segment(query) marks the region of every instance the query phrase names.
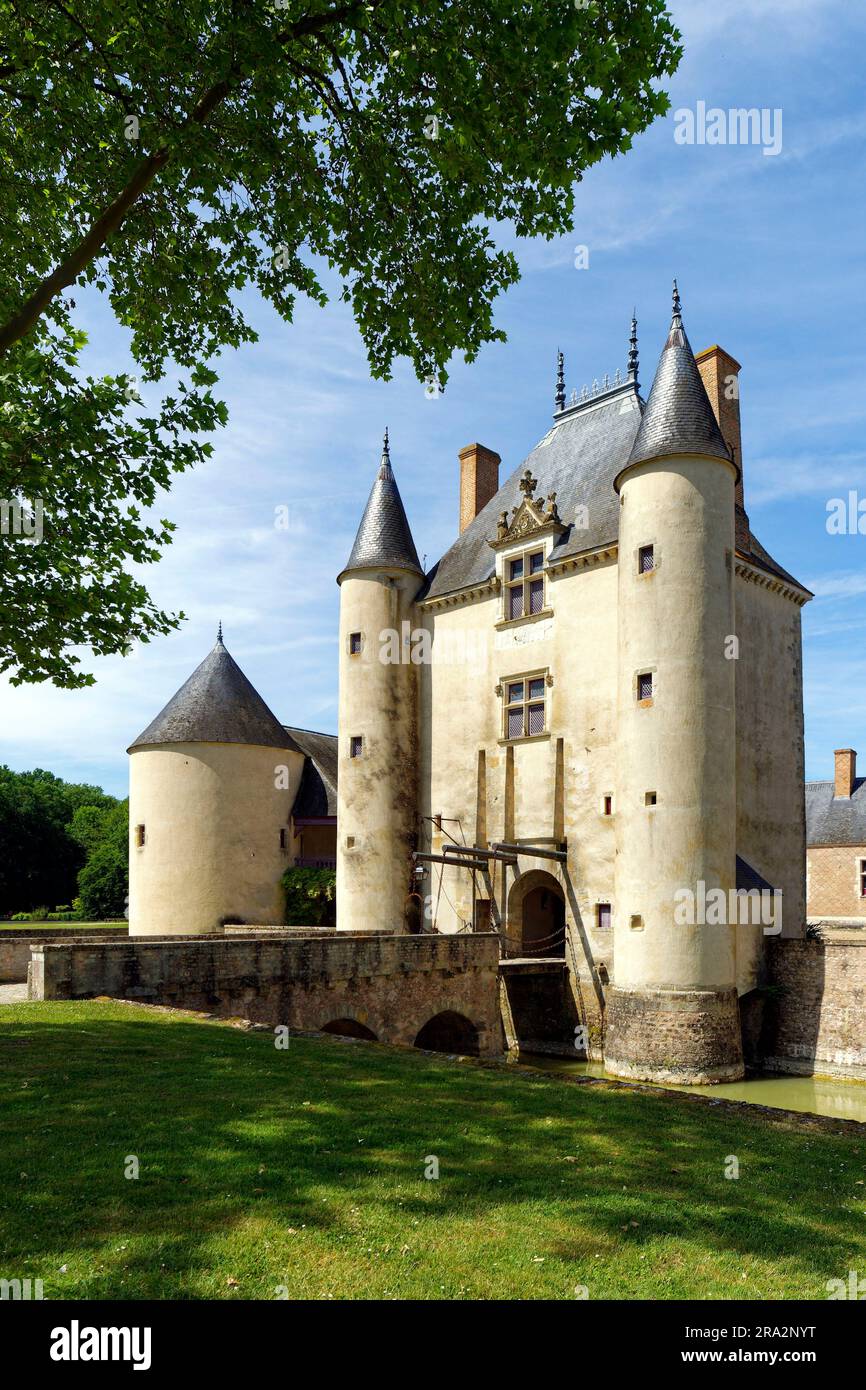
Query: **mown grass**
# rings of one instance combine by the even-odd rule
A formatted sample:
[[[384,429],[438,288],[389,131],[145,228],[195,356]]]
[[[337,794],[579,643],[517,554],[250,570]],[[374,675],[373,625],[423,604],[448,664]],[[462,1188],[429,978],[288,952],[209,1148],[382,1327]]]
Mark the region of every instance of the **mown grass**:
[[[0,1010],[0,1277],[42,1278],[47,1298],[274,1298],[285,1289],[291,1298],[573,1298],[578,1285],[592,1298],[824,1298],[826,1281],[866,1267],[866,1140],[855,1133],[826,1133],[680,1097],[560,1081],[367,1044],[293,1037],[287,1050],[276,1050],[273,1036],[175,1014],[108,1002],[9,1005]],[[438,1157],[440,1179],[424,1179],[425,1157]],[[129,1154],[141,1162],[137,1181],[123,1176]],[[739,1159],[739,1180],[724,1177],[729,1155]]]
[[[18,922],[4,921],[0,922],[0,931],[9,931],[21,933],[25,933],[42,928],[79,930],[96,927],[103,928],[128,929],[128,924],[127,920],[117,921],[68,921],[62,922],[42,921],[36,922],[30,921]]]

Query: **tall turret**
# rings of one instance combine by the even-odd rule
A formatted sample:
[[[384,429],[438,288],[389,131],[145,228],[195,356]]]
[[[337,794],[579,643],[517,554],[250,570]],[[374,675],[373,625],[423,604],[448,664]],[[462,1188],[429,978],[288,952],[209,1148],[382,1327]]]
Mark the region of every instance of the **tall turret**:
[[[338,578],[340,589],[340,666],[337,863],[337,928],[344,931],[405,930],[405,904],[410,885],[411,860],[417,829],[417,668],[411,661],[412,605],[423,575],[391,464],[386,430],[382,458],[347,565]]]
[[[609,992],[605,1052],[606,1068],[621,1076],[700,1083],[734,1079],[743,1073],[735,967],[734,927],[729,924],[728,904],[736,873],[735,729],[733,568],[736,468],[722,437],[682,324],[675,281],[672,323],[632,452],[614,483],[620,497],[618,572],[618,662],[614,986]]]
[[[225,648],[221,627],[216,645],[162,711],[130,747],[130,934],[201,934],[221,931],[226,918],[253,924],[275,924],[284,921],[284,905],[279,880],[289,862],[289,820],[304,765],[304,755],[249,682]]]

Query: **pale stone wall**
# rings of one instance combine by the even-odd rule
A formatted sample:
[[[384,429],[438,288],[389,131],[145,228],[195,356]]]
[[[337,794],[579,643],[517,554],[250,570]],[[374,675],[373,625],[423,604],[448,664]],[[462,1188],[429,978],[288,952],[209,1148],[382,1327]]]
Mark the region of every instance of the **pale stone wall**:
[[[737,706],[737,851],[773,886],[782,890],[782,936],[801,938],[805,930],[805,829],[801,609],[788,597],[739,573],[735,581],[736,629],[740,652],[735,662]],[[755,934],[751,928],[738,929],[738,971],[741,993],[757,981]]]
[[[810,918],[866,919],[866,899],[861,894],[860,864],[866,860],[866,845],[856,846],[810,846],[807,851],[807,865],[808,885],[807,910]]]
[[[488,843],[505,839],[552,840],[555,832],[555,775],[558,738],[563,740],[562,832],[568,841],[568,864],[520,854],[517,869],[496,865],[490,878],[477,874],[477,896],[492,897],[508,934],[519,933],[519,921],[508,915],[516,878],[539,870],[552,875],[564,890],[567,929],[576,938],[578,954],[584,956],[584,934],[596,960],[610,959],[612,932],[596,930],[596,905],[613,900],[614,818],[603,814],[603,797],[614,793],[616,642],[616,566],[609,557],[548,577],[546,603],[554,616],[496,626],[503,616],[500,592],[466,603],[424,609],[419,620],[433,635],[433,662],[420,667],[420,847],[438,854],[450,838],[474,845],[478,828],[478,753],[485,753],[486,791],[480,820]],[[508,748],[503,741],[503,702],[495,687],[511,678],[535,670],[549,670],[554,681],[547,689],[548,735],[512,745],[513,811],[506,804]],[[451,931],[472,920],[472,875],[467,870],[443,868],[440,893],[440,865],[433,865],[424,881],[423,896],[432,896],[438,930]],[[431,824],[431,818],[440,812],[444,819],[441,834]],[[463,651],[466,660],[444,660]]]
[[[732,586],[734,469],[724,462],[694,457],[640,465],[627,474],[622,485],[619,563],[619,660],[617,750],[617,897],[614,915],[615,975],[617,989],[730,989],[735,982],[733,929],[726,925],[674,925],[675,894],[701,883],[728,893],[735,881],[735,766],[734,663],[725,658],[726,639],[734,630]],[[651,706],[635,698],[637,676],[652,670],[654,692]],[[638,548],[653,543],[656,569],[645,575],[638,574]],[[656,792],[657,805],[645,805],[646,792]],[[635,916],[643,920],[640,930],[631,926]]]
[[[415,844],[417,812],[417,668],[409,662],[382,662],[382,633],[401,632],[401,624],[410,619],[411,600],[419,585],[418,576],[399,571],[349,573],[341,580],[337,873],[337,927],[346,932],[381,928],[395,932],[403,930],[411,870],[410,856]],[[364,739],[361,757],[350,758],[350,740],[354,735]],[[362,649],[357,655],[350,654],[349,639],[353,632],[361,633]]]
[[[265,924],[283,922],[284,906],[279,881],[292,856],[280,847],[281,828],[289,841],[289,819],[303,769],[303,755],[294,751],[234,744],[189,743],[133,749],[130,759],[130,935],[205,934],[219,930],[224,916]],[[145,845],[137,847],[136,826],[145,826]],[[288,770],[278,779],[277,768]]]

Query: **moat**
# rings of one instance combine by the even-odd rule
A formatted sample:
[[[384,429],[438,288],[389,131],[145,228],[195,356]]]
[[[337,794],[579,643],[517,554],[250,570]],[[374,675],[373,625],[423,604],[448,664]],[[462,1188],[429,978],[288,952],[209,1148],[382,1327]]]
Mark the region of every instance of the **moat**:
[[[744,1102],[782,1109],[866,1123],[866,1082],[776,1074],[751,1077],[743,1082],[703,1086],[683,1086],[665,1085],[664,1089],[692,1092],[713,1098]],[[607,1076],[603,1063],[574,1060],[555,1056],[524,1053],[520,1059],[524,1064],[555,1074],[603,1078]]]

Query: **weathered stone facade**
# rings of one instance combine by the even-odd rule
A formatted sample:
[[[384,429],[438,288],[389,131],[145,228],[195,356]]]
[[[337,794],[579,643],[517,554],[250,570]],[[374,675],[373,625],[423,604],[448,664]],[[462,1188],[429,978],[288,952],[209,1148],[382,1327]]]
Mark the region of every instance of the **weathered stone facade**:
[[[203,1010],[297,1031],[316,1031],[348,1019],[382,1041],[412,1045],[425,1025],[441,1014],[459,1015],[473,1027],[479,1055],[497,1055],[503,1051],[498,989],[499,941],[494,934],[434,937],[323,935],[316,936],[177,939],[158,942],[140,938],[118,943],[84,942],[39,945],[33,949],[29,994],[34,999],[81,999],[101,995]]]

